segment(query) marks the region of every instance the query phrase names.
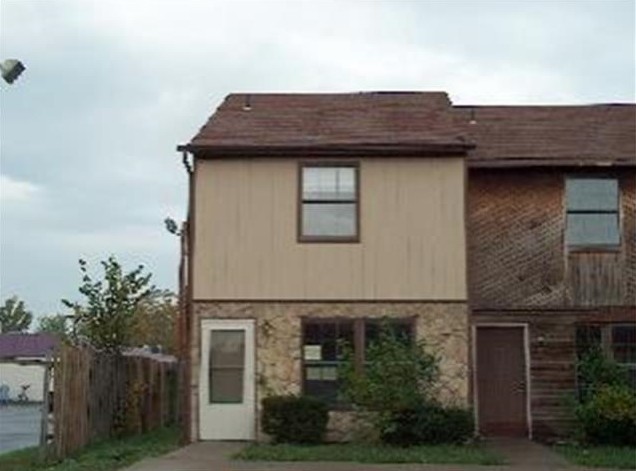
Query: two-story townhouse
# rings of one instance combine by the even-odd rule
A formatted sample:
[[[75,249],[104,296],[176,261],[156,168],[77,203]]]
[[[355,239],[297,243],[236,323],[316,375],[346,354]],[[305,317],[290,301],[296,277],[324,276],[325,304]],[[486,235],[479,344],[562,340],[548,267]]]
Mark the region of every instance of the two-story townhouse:
[[[365,345],[377,334],[379,318],[390,318],[395,327],[426,342],[441,356],[442,398],[467,404],[469,397],[469,312],[467,302],[465,218],[466,155],[471,146],[462,137],[446,93],[358,93],[350,94],[263,94],[229,95],[195,137],[181,149],[190,172],[190,212],[182,277],[188,293],[187,316],[182,329],[189,345],[188,394],[191,439],[255,439],[258,435],[258,412],[261,399],[270,394],[303,393],[320,397],[334,405],[329,424],[330,438],[340,439],[351,429],[349,412],[338,410],[337,369],[342,357],[339,351],[341,340],[352,344],[357,361],[364,362]]]
[[[363,93],[355,94],[276,94],[230,95],[188,145],[179,146],[190,175],[189,218],[184,230],[181,281],[187,309],[180,325],[187,368],[187,417],[190,439],[257,438],[259,401],[268,394],[303,393],[323,398],[333,405],[330,423],[331,438],[346,438],[352,416],[337,404],[338,343],[343,340],[354,346],[357,361],[363,362],[365,346],[377,331],[378,319],[385,316],[411,336],[423,339],[441,355],[444,399],[473,404],[480,434],[549,438],[564,433],[567,426],[566,397],[576,389],[576,339],[599,339],[609,355],[633,368],[635,360],[636,286],[636,107],[629,105],[557,107],[453,107],[444,93]]]
[[[590,338],[601,341],[607,354],[630,368],[636,380],[636,105],[593,105],[589,106],[504,106],[456,107],[469,139],[477,145],[469,154],[468,228],[469,252],[469,292],[474,333],[474,398],[480,433],[527,434],[546,440],[567,433],[571,415],[566,400],[576,389],[576,354]]]

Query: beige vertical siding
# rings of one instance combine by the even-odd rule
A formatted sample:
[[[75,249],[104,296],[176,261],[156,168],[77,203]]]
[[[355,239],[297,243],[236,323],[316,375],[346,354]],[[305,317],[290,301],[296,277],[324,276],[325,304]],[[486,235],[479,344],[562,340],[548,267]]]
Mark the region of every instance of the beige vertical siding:
[[[194,299],[339,299],[466,300],[466,267],[464,209],[464,162],[462,158],[392,159],[361,159],[360,164],[361,243],[322,244],[297,242],[298,162],[291,159],[225,160],[197,161],[196,170],[195,241],[194,246]]]

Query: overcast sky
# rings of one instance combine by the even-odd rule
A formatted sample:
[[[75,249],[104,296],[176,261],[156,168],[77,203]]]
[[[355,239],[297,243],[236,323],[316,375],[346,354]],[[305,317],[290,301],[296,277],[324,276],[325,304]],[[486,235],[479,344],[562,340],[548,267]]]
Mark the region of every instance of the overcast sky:
[[[16,293],[39,315],[61,311],[60,298],[78,298],[79,273],[76,260],[81,257],[93,263],[115,253],[129,268],[143,262],[160,287],[176,289],[177,239],[165,231],[162,220],[168,215],[182,221],[186,204],[186,177],[174,146],[187,142],[229,92],[278,91],[445,90],[457,104],[518,104],[628,102],[635,101],[635,0],[567,1],[361,1],[217,2],[180,0],[116,1],[0,0],[0,59],[21,58],[28,70],[11,86],[0,82],[0,293],[3,298]]]

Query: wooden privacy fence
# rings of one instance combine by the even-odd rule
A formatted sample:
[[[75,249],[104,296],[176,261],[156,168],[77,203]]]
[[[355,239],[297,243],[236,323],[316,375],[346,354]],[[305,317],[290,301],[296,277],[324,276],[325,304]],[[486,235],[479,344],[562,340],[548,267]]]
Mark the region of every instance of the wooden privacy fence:
[[[56,459],[61,459],[93,442],[116,436],[142,433],[177,422],[177,392],[178,370],[176,361],[169,361],[155,357],[141,356],[132,354],[116,355],[98,352],[86,347],[65,346],[60,348],[53,367],[53,444],[49,451]]]

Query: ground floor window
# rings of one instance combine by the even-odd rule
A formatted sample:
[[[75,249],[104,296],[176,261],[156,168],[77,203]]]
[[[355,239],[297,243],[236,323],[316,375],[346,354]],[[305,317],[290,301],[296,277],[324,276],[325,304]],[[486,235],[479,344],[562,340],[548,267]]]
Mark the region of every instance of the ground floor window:
[[[629,373],[632,385],[636,388],[636,324],[625,324],[621,325],[611,325],[611,354],[615,361],[625,367]]]
[[[607,357],[611,358],[626,369],[629,375],[632,384],[636,389],[636,323],[628,324],[600,324],[582,325],[577,327],[576,338],[577,356],[580,358],[586,353],[594,349],[599,349],[604,352]],[[580,388],[586,386],[579,384]]]
[[[342,404],[343,400],[339,394],[338,370],[344,360],[344,348],[352,348],[356,363],[363,368],[365,351],[372,342],[378,339],[382,326],[386,325],[398,336],[409,342],[414,340],[414,319],[362,319],[339,318],[337,319],[306,319],[303,323],[303,390],[304,394],[321,399],[332,405]]]

